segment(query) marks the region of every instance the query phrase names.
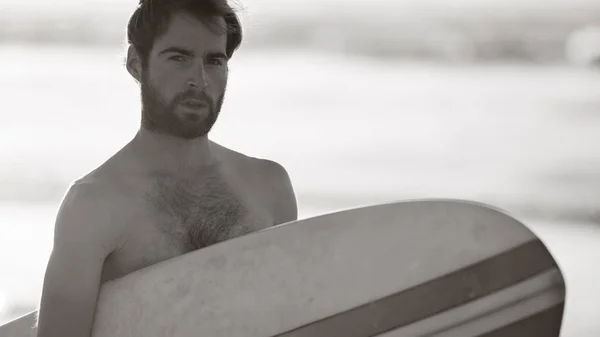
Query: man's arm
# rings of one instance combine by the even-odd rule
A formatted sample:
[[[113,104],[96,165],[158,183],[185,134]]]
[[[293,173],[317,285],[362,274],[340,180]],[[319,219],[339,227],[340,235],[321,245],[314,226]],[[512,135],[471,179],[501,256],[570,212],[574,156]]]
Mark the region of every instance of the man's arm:
[[[45,274],[38,318],[37,337],[89,337],[91,334],[104,260],[114,247],[115,227],[111,220],[111,209],[108,196],[98,188],[88,183],[76,183],[68,191],[60,207],[55,224],[54,244]]]
[[[273,189],[275,222],[275,225],[277,225],[293,221],[298,220],[298,213],[297,200],[293,186],[289,175],[286,169],[280,164],[276,162],[268,161],[269,167],[268,172]]]

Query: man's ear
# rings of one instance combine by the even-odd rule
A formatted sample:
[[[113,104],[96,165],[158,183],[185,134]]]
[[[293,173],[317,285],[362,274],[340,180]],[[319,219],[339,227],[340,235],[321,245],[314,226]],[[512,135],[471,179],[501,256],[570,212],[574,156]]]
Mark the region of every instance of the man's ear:
[[[129,46],[127,54],[126,65],[127,70],[131,75],[138,83],[141,82],[142,66],[142,61],[139,54],[133,46]]]

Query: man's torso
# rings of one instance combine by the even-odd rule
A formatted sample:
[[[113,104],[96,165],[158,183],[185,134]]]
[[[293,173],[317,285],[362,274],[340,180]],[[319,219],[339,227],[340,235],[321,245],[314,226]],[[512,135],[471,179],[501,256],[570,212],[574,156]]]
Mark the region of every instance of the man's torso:
[[[103,182],[110,186],[115,186],[111,190],[120,209],[124,209],[127,215],[126,219],[120,218],[114,220],[123,222],[113,227],[118,229],[119,242],[114,243],[115,248],[105,261],[103,269],[101,283],[122,277],[134,271],[171,258],[226,240],[275,225],[272,196],[268,193],[268,178],[262,174],[260,168],[261,160],[243,156],[228,150],[221,148],[218,155],[221,163],[217,166],[205,169],[187,177],[183,177],[158,171],[151,172],[114,157],[90,175],[97,185]]]

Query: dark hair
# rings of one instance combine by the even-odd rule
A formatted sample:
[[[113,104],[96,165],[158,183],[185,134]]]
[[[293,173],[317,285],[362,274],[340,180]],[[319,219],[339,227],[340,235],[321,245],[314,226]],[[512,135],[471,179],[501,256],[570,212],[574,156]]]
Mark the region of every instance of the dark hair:
[[[134,47],[142,59],[142,64],[146,64],[150,52],[156,39],[166,32],[172,16],[176,12],[184,12],[208,24],[215,28],[225,28],[227,35],[226,53],[229,59],[240,45],[242,40],[242,30],[240,21],[235,11],[229,4],[227,0],[139,0],[139,4],[137,8],[130,18],[127,28],[127,42]],[[224,17],[226,27],[217,27],[215,18]]]

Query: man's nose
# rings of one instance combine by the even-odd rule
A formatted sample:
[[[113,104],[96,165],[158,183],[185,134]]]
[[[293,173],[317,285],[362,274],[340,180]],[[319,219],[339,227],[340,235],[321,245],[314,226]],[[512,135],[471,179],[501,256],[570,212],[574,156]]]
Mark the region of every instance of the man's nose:
[[[204,69],[203,65],[199,65],[195,67],[192,67],[190,75],[188,81],[187,85],[198,90],[202,90],[206,88],[207,85],[205,69]]]

